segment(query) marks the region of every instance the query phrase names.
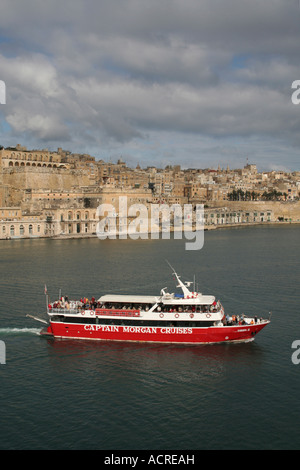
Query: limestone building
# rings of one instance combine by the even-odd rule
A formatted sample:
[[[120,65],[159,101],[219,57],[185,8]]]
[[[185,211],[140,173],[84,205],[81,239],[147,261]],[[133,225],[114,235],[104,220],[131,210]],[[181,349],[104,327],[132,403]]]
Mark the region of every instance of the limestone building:
[[[0,238],[95,236],[98,222],[97,207],[102,204],[112,204],[117,218],[120,211],[119,202],[121,197],[126,198],[128,206],[135,204],[143,204],[148,210],[151,203],[158,204],[205,204],[209,208],[206,212],[206,224],[212,227],[229,224],[270,222],[280,220],[299,221],[300,172],[291,174],[280,172],[258,173],[256,165],[248,164],[242,169],[233,170],[211,169],[202,169],[191,168],[184,170],[178,165],[160,169],[153,166],[142,169],[139,164],[134,168],[129,168],[121,158],[115,163],[98,160],[87,154],[74,154],[59,147],[55,152],[47,149],[31,150],[18,144],[14,147],[0,148]],[[255,201],[241,207],[232,206],[229,197],[233,190],[238,191],[242,194],[255,194]],[[265,194],[272,194],[274,187],[280,192],[280,200],[266,206],[262,199]]]

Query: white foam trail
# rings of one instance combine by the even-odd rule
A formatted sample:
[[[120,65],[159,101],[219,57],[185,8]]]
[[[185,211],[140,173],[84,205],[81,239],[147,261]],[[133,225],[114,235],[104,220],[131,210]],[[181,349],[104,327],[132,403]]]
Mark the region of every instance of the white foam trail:
[[[11,328],[7,327],[9,328],[0,328],[0,336],[3,335],[10,335],[29,334],[36,334],[34,335],[40,334],[41,328]]]

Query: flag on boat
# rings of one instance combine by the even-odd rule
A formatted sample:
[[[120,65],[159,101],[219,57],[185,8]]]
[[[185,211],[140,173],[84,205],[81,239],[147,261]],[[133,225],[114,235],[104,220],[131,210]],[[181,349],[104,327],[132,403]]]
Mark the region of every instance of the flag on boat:
[[[44,291],[45,295],[48,293],[46,284],[45,283],[45,287]]]

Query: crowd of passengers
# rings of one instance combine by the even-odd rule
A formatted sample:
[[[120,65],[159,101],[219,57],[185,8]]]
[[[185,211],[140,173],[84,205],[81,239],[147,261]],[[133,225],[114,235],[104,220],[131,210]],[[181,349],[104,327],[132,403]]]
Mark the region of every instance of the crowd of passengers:
[[[131,304],[103,303],[98,301],[93,297],[89,300],[88,298],[84,297],[77,301],[69,301],[68,296],[60,297],[60,300],[48,304],[49,310],[56,309],[63,309],[88,310],[86,309],[94,310],[97,308],[123,310],[143,310],[148,311],[152,306],[151,304],[145,305]],[[201,305],[197,306],[193,305],[177,306],[172,305],[168,306],[164,305],[160,305],[154,310],[158,312],[193,312],[205,313],[217,311],[221,306],[219,303],[215,302],[211,305]],[[244,314],[240,315],[224,316],[222,322],[224,326],[242,325],[249,324],[249,320],[245,320]],[[250,324],[259,323],[263,320],[256,317],[251,319]]]
[[[48,304],[48,308],[51,309],[71,309],[84,310],[89,309],[94,310],[97,308],[102,308],[102,305],[99,301],[98,303],[94,297],[93,297],[89,300],[88,298],[84,297],[82,298],[78,301],[69,301],[68,296],[63,296],[57,301]]]
[[[242,316],[236,315],[232,315],[231,317],[227,315],[227,316],[223,318],[223,324],[224,326],[241,325],[249,324],[249,319],[247,323],[244,316],[244,314],[240,315]],[[250,324],[259,323],[263,320],[261,319],[259,320],[256,315],[254,318],[251,318]]]
[[[102,303],[98,301],[93,297],[89,300],[90,299],[84,297],[77,301],[69,301],[68,296],[60,297],[60,300],[48,304],[48,310],[57,309],[63,309],[88,310],[86,309],[94,310],[97,308],[109,309],[126,310],[142,310],[149,311],[152,306],[151,304],[145,305],[133,304],[133,303],[124,305],[116,303],[115,304],[109,303]],[[205,313],[212,312],[216,312],[220,306],[215,302],[211,305],[197,305],[199,306],[192,305],[178,306],[172,305],[168,306],[164,305],[160,305],[154,310],[160,312],[194,312]]]

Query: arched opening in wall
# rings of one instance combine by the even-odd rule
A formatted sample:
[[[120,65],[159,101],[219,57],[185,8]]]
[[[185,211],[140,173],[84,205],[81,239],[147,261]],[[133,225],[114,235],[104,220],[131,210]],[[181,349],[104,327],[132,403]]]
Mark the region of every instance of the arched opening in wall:
[[[9,163],[9,167],[13,167],[13,162],[11,160]]]
[[[29,161],[28,163],[27,161],[26,166],[30,166],[31,165]]]

